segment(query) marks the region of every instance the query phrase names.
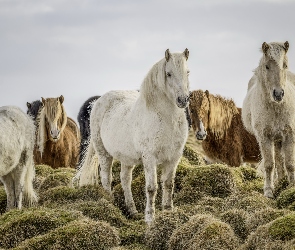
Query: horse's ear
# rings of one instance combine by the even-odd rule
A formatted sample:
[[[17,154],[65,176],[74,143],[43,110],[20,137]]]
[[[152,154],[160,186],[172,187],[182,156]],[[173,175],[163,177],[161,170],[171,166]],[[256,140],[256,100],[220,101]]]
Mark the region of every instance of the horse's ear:
[[[171,54],[168,48],[165,52],[165,57],[167,62],[168,62],[171,56]]]
[[[284,48],[286,52],[286,54],[289,48],[289,42],[287,40],[284,44]]]
[[[265,41],[262,45],[262,50],[265,55],[266,55],[267,52],[269,48],[269,46]]]
[[[42,107],[46,106],[45,105],[45,103],[46,99],[42,97],[41,96],[42,102]]]
[[[27,102],[26,104],[29,109],[31,108],[31,103]]]
[[[206,89],[205,93],[208,98],[209,98],[209,91],[207,90]]]
[[[64,100],[64,98],[62,94],[59,98],[60,103],[62,104]]]
[[[188,60],[189,54],[189,49],[188,51],[187,47],[183,53],[186,59],[187,60]]]

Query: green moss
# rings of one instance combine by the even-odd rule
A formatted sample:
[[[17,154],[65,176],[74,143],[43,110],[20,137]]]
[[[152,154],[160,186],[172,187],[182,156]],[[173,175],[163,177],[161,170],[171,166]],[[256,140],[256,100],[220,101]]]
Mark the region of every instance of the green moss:
[[[272,199],[266,198],[263,194],[256,192],[252,192],[250,193],[234,194],[226,199],[226,207],[230,209],[232,208],[241,209],[242,209],[248,212],[253,212],[267,208],[273,208],[275,207],[275,203]]]
[[[278,208],[294,208],[295,202],[295,188],[293,187],[291,188],[290,188],[281,192],[281,193],[277,198],[277,204]]]
[[[269,232],[271,236],[275,239],[284,240],[282,241],[294,239],[295,237],[295,213],[293,213],[288,215],[287,215],[274,220],[269,228]]]
[[[132,244],[125,246],[121,246],[114,248],[111,249],[113,250],[150,250],[150,248],[149,248],[143,244]]]
[[[4,213],[6,211],[7,201],[7,197],[4,186],[0,186],[0,214]]]
[[[222,221],[227,223],[231,226],[235,233],[241,240],[245,240],[249,234],[248,229],[246,225],[246,222],[248,218],[249,214],[243,210],[233,209],[231,210],[229,210],[224,213],[220,215],[220,217]]]
[[[43,234],[53,229],[66,224],[81,217],[81,214],[77,212],[60,210],[54,210],[46,208],[29,208],[31,209],[16,210],[12,210],[4,214],[0,218],[0,247],[9,248],[14,247],[23,240],[34,237],[38,235]]]
[[[54,169],[47,165],[37,165],[36,164],[35,169],[36,176],[41,176],[46,177],[54,172]]]
[[[84,201],[99,200],[100,198],[104,198],[107,200],[111,200],[111,198],[107,192],[99,185],[87,185],[89,186],[84,186],[79,188],[75,188],[63,186],[52,188],[40,194],[40,199],[39,203],[45,206],[54,207],[58,206],[61,204],[73,203],[79,201]]]
[[[141,244],[144,244],[144,239],[146,227],[146,223],[142,220],[138,221],[129,222],[127,225],[119,228],[120,237],[121,241],[121,245]]]
[[[188,221],[188,217],[185,213],[185,212],[179,209],[175,209],[174,211],[167,211],[167,210],[157,213],[154,221],[150,227],[148,227],[145,235],[145,239],[146,245],[152,249],[156,249],[159,250],[163,249],[167,249],[168,243],[168,241],[174,229],[178,228],[180,225]]]
[[[197,215],[190,217],[189,221],[181,225],[174,230],[169,240],[168,245],[168,249],[178,250],[187,249],[188,246],[189,248],[190,240],[193,238],[195,234],[200,234],[204,227],[215,220],[214,219],[211,215],[205,214],[197,214]]]
[[[218,164],[213,164],[211,165],[203,166],[196,168],[190,169],[189,173],[184,177],[183,182],[183,186],[189,186],[193,187],[196,192],[200,192],[210,196],[223,198],[228,196],[235,191],[235,183],[234,176],[230,168],[224,165]]]
[[[287,177],[284,178],[278,182],[275,186],[274,193],[274,197],[277,198],[281,193],[283,191],[287,189],[289,185],[289,182]]]
[[[191,165],[197,165],[195,166],[203,165],[204,163],[203,156],[196,151],[191,148],[191,147],[187,145],[184,148],[183,153],[183,157],[184,157],[188,160]]]
[[[187,250],[209,250],[213,249],[228,250],[233,250],[238,248],[239,244],[238,240],[233,231],[231,227],[227,224],[218,220],[215,220],[205,226],[199,234],[195,234],[189,242]]]
[[[252,214],[249,214],[248,218],[246,222],[247,228],[249,232],[254,232],[259,226],[264,225],[278,218],[291,212],[292,211],[270,208],[264,208],[266,209],[259,210]]]
[[[128,224],[126,218],[122,215],[121,211],[110,202],[103,198],[102,198],[97,201],[83,201],[68,205],[64,208],[80,211],[84,214],[83,215],[97,221],[102,220],[108,222],[112,226],[120,227],[125,226]]]
[[[65,226],[55,229],[44,235],[26,241],[17,248],[17,250],[52,250],[56,249],[61,250],[75,249],[86,250],[95,250],[99,249],[103,250],[118,246],[120,242],[117,230],[108,224],[104,222],[100,222],[88,220],[82,220],[73,222]]]
[[[58,171],[48,175],[43,181],[40,186],[39,189],[40,192],[47,190],[54,187],[61,186],[69,186],[74,175],[74,174],[68,171],[60,171],[62,170]]]

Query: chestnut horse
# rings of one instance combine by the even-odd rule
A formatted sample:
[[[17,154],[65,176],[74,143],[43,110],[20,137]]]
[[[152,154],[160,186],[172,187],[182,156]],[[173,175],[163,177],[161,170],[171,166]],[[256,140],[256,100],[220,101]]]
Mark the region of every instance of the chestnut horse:
[[[63,104],[64,98],[62,95],[57,98],[49,98],[45,99],[42,97],[36,118],[37,134],[36,145],[34,153],[35,164],[45,164],[50,166],[53,168],[68,167],[75,168],[78,162],[79,153],[80,133],[76,123],[72,119],[67,117]],[[28,108],[31,106],[27,103]],[[30,111],[28,111],[29,115]]]
[[[214,96],[207,91],[198,90],[196,91],[192,91],[190,97],[190,104],[189,106],[192,123],[193,128],[196,134],[197,140],[203,140],[202,145],[206,155],[207,161],[211,163],[216,162],[228,164],[228,165],[238,167],[244,162],[253,163],[258,163],[261,159],[259,147],[254,135],[250,134],[244,127],[241,118],[241,109],[236,107],[235,103],[230,99],[226,99],[218,95]]]

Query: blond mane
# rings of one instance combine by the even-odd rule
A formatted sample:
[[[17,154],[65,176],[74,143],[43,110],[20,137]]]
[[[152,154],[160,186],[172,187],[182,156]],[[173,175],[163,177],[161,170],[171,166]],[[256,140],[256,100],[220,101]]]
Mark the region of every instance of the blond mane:
[[[65,111],[64,107],[62,104],[54,106],[50,105],[50,107],[46,107],[46,103],[45,106],[41,106],[38,112],[38,114],[36,120],[36,134],[37,132],[36,138],[37,142],[36,140],[37,147],[42,155],[44,148],[45,143],[49,140],[47,130],[48,130],[48,126],[46,122],[46,117],[52,117],[56,114],[59,114],[58,118],[58,122],[60,125],[60,133],[62,134],[63,131],[66,126],[67,122],[67,115]],[[48,98],[47,100],[53,99],[57,99],[55,98]],[[59,111],[58,107],[62,108]]]
[[[230,126],[232,121],[233,116],[237,114],[238,110],[233,100],[224,98],[219,95],[214,95],[210,94],[207,90],[205,92],[201,90],[191,92],[190,104],[192,108],[199,114],[200,112],[208,115],[208,127],[213,134],[217,137],[223,137]],[[203,105],[203,104],[207,102],[207,105]]]

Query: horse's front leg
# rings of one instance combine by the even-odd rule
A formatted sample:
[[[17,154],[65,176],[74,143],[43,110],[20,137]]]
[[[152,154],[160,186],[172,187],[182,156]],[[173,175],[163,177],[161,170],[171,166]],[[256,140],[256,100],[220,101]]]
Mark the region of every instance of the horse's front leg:
[[[290,135],[288,135],[283,145],[283,147],[285,154],[285,164],[287,172],[289,183],[290,185],[294,185],[295,183],[294,169],[295,163],[295,158],[294,139],[294,135],[292,134]]]
[[[263,138],[262,141],[259,137],[260,150],[261,149],[262,160],[265,172],[264,189],[264,196],[268,197],[269,198],[273,198],[274,183],[273,182],[274,168],[275,164],[274,157],[274,145],[273,141],[272,141],[267,138]]]
[[[162,199],[162,208],[165,209],[173,209],[173,197],[174,183],[175,175],[177,167],[179,161],[175,161],[171,162],[168,162],[164,164],[163,163],[162,174],[161,179],[163,192]]]
[[[146,203],[145,216],[145,220],[149,225],[153,221],[155,212],[155,201],[157,190],[157,179],[156,162],[154,159],[150,159],[153,157],[143,157],[143,162],[145,175],[146,189]]]
[[[285,164],[284,153],[282,149],[282,141],[277,141],[274,143],[275,151],[275,166],[277,173],[277,183],[279,183],[285,176]]]
[[[134,166],[128,166],[121,163],[121,169],[120,176],[122,188],[124,192],[125,202],[128,212],[130,216],[130,217],[134,217],[138,213],[133,199],[131,188],[132,177],[132,173]]]

